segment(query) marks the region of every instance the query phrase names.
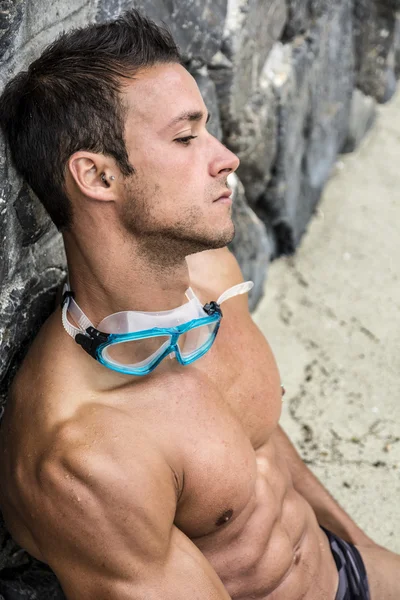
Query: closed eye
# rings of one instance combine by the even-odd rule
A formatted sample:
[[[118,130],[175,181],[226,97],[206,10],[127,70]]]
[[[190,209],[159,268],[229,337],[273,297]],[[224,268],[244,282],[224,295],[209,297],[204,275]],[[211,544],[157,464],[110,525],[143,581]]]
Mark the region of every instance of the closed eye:
[[[191,136],[187,136],[180,138],[178,138],[173,141],[175,141],[182,144],[186,146],[189,146],[191,141],[197,138],[197,136],[195,136],[189,135]]]

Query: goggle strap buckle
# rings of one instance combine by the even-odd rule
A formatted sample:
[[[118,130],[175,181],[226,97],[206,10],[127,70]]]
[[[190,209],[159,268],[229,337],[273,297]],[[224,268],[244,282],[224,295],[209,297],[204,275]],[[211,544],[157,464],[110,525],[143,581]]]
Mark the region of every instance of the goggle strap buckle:
[[[99,331],[93,327],[89,327],[86,329],[86,333],[79,333],[75,336],[75,340],[88,354],[94,358],[96,358],[96,352],[98,347],[108,341],[110,335]]]
[[[216,313],[220,314],[222,317],[222,311],[220,306],[217,302],[213,301],[211,301],[203,306],[203,310],[210,316],[214,315]]]
[[[67,300],[76,298],[75,297],[75,293],[74,292],[70,290],[65,290],[62,296],[61,302],[61,306],[62,308],[67,301]]]

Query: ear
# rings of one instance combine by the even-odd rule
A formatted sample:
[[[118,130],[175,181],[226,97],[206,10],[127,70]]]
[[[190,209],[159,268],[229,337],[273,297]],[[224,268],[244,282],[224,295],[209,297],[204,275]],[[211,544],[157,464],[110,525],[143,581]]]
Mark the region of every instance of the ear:
[[[108,202],[117,200],[118,196],[117,192],[119,168],[107,157],[103,155],[84,151],[78,151],[71,156],[68,162],[68,169],[71,182],[75,184],[84,195],[95,200]]]

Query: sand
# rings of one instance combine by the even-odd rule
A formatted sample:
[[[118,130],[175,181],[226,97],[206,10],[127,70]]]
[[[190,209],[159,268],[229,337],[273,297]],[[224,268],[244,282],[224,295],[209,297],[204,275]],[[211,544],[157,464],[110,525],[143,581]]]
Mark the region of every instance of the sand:
[[[400,553],[400,219],[400,93],[390,104],[380,108],[377,124],[355,153],[340,157],[314,217],[295,256],[277,260],[270,267],[264,296],[253,317],[266,336],[275,353],[283,381],[287,389],[281,422],[306,462],[339,502],[365,531],[378,542]]]

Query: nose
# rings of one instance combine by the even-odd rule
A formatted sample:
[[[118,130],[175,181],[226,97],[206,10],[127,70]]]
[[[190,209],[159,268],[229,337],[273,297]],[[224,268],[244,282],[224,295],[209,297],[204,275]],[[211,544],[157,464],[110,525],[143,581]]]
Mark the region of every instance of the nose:
[[[213,149],[213,156],[212,160],[210,164],[210,171],[212,176],[216,177],[221,174],[227,175],[237,170],[240,162],[239,158],[218,140],[214,138],[215,142],[215,146]]]

